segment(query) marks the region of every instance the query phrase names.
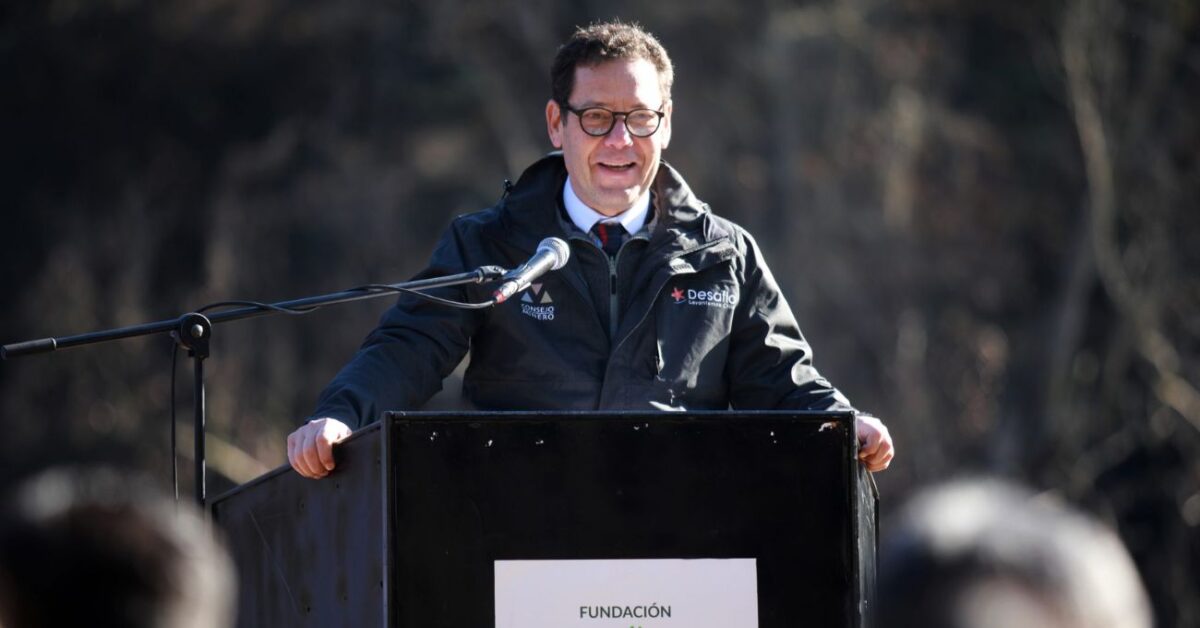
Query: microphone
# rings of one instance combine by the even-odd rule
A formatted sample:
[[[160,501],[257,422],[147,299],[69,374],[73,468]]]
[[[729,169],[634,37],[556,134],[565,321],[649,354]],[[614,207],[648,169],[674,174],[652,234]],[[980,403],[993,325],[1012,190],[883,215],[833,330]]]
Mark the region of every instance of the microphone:
[[[564,240],[554,237],[543,239],[539,244],[536,253],[524,264],[510,271],[501,277],[502,282],[492,295],[496,304],[502,303],[515,294],[529,287],[532,282],[541,276],[551,271],[557,270],[565,266],[570,256],[570,248]]]

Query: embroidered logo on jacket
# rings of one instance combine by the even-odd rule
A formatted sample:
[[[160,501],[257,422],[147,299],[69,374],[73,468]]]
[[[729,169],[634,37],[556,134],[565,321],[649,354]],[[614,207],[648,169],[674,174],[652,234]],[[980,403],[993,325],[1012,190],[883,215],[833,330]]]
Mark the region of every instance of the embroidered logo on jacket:
[[[541,283],[533,283],[524,293],[521,299],[521,310],[523,314],[537,320],[547,321],[555,319],[555,307],[549,293]]]
[[[676,287],[669,293],[676,305],[684,305],[714,307],[733,309],[739,300],[736,292],[724,288],[717,290],[709,290],[683,289]]]

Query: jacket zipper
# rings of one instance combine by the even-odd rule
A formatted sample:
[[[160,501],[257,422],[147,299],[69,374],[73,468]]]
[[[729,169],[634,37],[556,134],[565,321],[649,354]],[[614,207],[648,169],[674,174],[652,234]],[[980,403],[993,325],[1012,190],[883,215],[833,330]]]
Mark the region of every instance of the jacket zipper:
[[[578,233],[572,233],[567,235],[569,240],[576,240],[584,242],[593,247],[603,256],[608,264],[610,283],[610,296],[609,300],[610,316],[610,327],[609,331],[610,341],[610,346],[617,331],[615,319],[618,306],[617,301],[617,289],[616,264],[614,260],[607,255],[589,236]],[[621,251],[618,249],[618,258]]]
[[[610,342],[616,342],[616,336],[618,329],[618,303],[617,272],[619,256],[625,247],[626,242],[619,248],[615,257],[610,257],[606,254],[604,254],[609,266],[610,288]]]
[[[615,257],[609,257],[606,252],[588,237],[572,233],[568,238],[587,242],[598,250],[604,257],[608,265],[610,284],[609,306],[610,312],[610,323],[609,332],[610,342],[616,342],[616,335],[618,331],[618,315],[619,311],[618,292],[618,279],[617,272],[619,264],[619,257],[630,241],[635,240],[632,236],[623,242]]]
[[[619,329],[619,323],[618,316],[619,312],[618,291],[618,279],[617,274],[620,256],[629,243],[635,240],[640,240],[649,241],[648,237],[633,234],[623,242],[616,255],[612,258],[608,258],[607,254],[604,256],[609,260],[610,280],[610,343],[617,343],[617,333]]]

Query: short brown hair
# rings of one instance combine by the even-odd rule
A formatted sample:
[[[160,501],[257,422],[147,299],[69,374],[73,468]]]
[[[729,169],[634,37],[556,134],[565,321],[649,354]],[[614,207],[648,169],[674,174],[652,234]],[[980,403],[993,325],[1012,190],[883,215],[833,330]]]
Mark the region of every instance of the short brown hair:
[[[619,21],[594,23],[586,27],[579,27],[559,49],[554,59],[551,69],[552,98],[561,105],[567,105],[575,83],[575,69],[579,66],[593,66],[609,60],[637,60],[644,59],[652,63],[658,72],[660,87],[664,100],[669,99],[673,80],[673,65],[665,49],[657,39],[636,23],[627,23]]]

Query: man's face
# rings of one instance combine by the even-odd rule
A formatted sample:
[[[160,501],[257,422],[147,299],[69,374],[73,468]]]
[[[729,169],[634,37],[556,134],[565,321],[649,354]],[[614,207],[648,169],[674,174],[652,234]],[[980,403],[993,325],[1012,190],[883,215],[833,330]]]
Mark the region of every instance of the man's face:
[[[562,150],[575,193],[586,205],[607,216],[615,216],[629,209],[640,196],[649,189],[657,172],[662,151],[669,143],[671,128],[671,102],[665,102],[660,89],[658,72],[650,61],[640,59],[607,61],[591,67],[580,66],[575,69],[575,83],[568,105],[577,110],[593,107],[602,107],[619,112],[645,108],[666,113],[658,129],[652,136],[642,138],[629,135],[622,116],[618,116],[613,128],[606,136],[596,137],[584,133],[576,114],[568,112],[552,100],[547,104],[546,113],[549,136],[554,147]]]

